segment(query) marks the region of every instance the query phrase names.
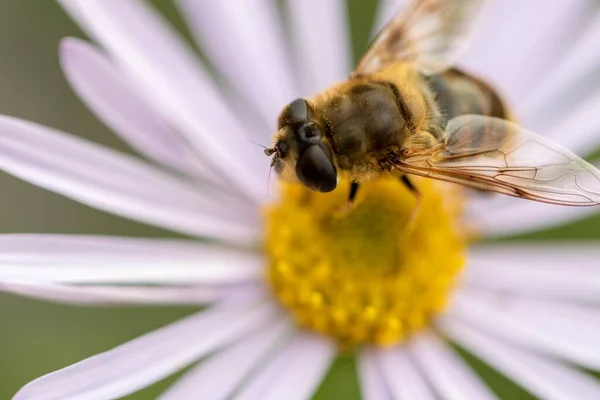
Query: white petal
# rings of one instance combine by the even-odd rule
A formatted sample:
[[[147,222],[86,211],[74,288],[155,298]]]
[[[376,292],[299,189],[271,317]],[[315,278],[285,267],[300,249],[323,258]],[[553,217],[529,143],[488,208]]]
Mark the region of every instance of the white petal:
[[[578,306],[547,301],[531,300],[503,294],[484,293],[476,291],[462,290],[455,298],[449,314],[491,334],[534,350],[559,356],[580,365],[594,369],[600,369],[600,312]]]
[[[361,390],[361,398],[365,400],[391,400],[392,398],[391,394],[387,385],[383,378],[382,372],[379,363],[378,363],[376,350],[372,348],[365,348],[359,353],[358,360],[358,368],[359,382]]]
[[[257,301],[250,303],[217,307],[197,314],[140,337],[104,353],[92,357],[66,368],[47,375],[28,384],[15,396],[15,400],[36,399],[34,400],[103,399],[121,397],[151,384],[173,373],[209,353],[271,322],[277,313],[272,307]]]
[[[285,105],[298,96],[298,91],[294,82],[288,53],[275,3],[271,0],[247,0],[241,5],[235,0],[205,1],[186,0],[177,0],[183,15],[202,48],[216,68],[242,95],[248,101],[247,106],[257,108],[265,123],[274,130],[277,117]],[[264,138],[271,132],[265,132]]]
[[[174,400],[197,399],[200,393],[203,400],[224,400],[229,398],[239,384],[253,371],[268,352],[275,348],[285,335],[289,334],[291,327],[289,320],[283,316],[283,318],[248,338],[241,339],[239,343],[223,350],[197,366],[189,372],[160,397],[161,400]]]
[[[467,364],[448,345],[430,333],[421,333],[408,343],[409,351],[420,365],[422,370],[436,390],[439,397],[448,400],[461,400],[466,399],[491,400],[496,398],[483,382]]]
[[[57,192],[94,207],[119,215],[184,233],[234,240],[253,241],[258,233],[256,223],[258,217],[250,204],[204,188],[194,186],[133,158],[92,143],[37,124],[5,116],[0,116],[0,168],[41,187]]]
[[[36,283],[8,283],[0,282],[0,291],[11,293],[27,297],[60,303],[83,305],[112,305],[135,304],[150,305],[181,304],[188,305],[207,304],[224,298],[235,297],[247,291],[248,287],[212,286],[192,287],[188,286],[174,287],[168,287],[113,286],[109,287],[101,286],[72,286],[56,284]]]
[[[266,198],[264,184],[269,168],[269,159],[248,141],[243,127],[225,103],[223,98],[207,73],[202,69],[193,55],[162,17],[147,4],[138,0],[123,0],[116,2],[80,0],[78,4],[79,22],[87,28],[106,50],[129,75],[131,79],[135,79],[153,108],[162,112],[172,125],[186,135],[195,150],[201,154],[206,162],[229,179],[232,184],[257,201]],[[60,0],[64,3],[78,0]]]
[[[0,235],[0,281],[23,283],[125,283],[188,284],[192,283],[209,284],[229,284],[250,282],[259,280],[262,276],[264,268],[264,260],[260,254],[216,245],[173,240],[115,238],[106,237],[47,235]]]
[[[469,264],[463,276],[462,285],[471,288],[498,291],[509,294],[513,293],[526,296],[560,299],[600,304],[600,269],[598,265],[600,250],[596,244],[584,244],[529,243],[522,244],[478,246],[472,249]]]
[[[437,397],[433,394],[431,386],[425,380],[421,372],[409,355],[405,347],[399,345],[399,347],[388,349],[379,349],[377,352],[377,357],[387,384],[396,400],[435,400]]]
[[[544,358],[521,350],[488,336],[458,320],[447,318],[441,324],[445,332],[465,348],[494,367],[538,397],[549,400],[594,400],[600,398],[600,386],[594,378],[573,368],[560,363],[549,358]]]
[[[197,174],[201,172],[203,176],[211,176],[207,172],[199,169],[186,141],[159,116],[135,90],[122,72],[117,69],[104,53],[86,41],[74,38],[66,38],[61,42],[60,53],[62,68],[71,85],[80,97],[97,116],[141,153],[158,162],[185,172]]]
[[[234,399],[239,400],[252,400],[260,398],[262,400],[298,400],[309,399],[316,390],[327,371],[335,355],[336,349],[336,344],[326,338],[308,333],[299,333],[277,354],[256,374]]]
[[[302,85],[302,95],[311,96],[339,81],[345,80],[351,71],[351,60],[346,2],[342,0],[330,0],[326,1],[314,0],[287,0],[285,3],[296,53],[297,69]]]

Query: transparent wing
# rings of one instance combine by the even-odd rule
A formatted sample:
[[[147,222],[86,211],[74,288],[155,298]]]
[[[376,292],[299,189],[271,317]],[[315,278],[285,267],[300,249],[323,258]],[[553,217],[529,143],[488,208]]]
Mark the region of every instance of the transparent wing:
[[[465,115],[450,120],[443,139],[439,144],[424,150],[404,149],[402,160],[398,160],[398,169],[405,172],[441,180],[460,183],[474,188],[498,192],[517,197],[549,203],[576,206],[588,206],[600,204],[600,171],[567,149],[534,133],[502,119],[477,115]]]
[[[451,67],[460,53],[466,46],[468,37],[482,4],[485,0],[413,0],[409,6],[390,21],[377,36],[355,71],[354,75],[371,74],[398,60],[405,60],[414,62],[421,72],[428,75],[438,74]]]

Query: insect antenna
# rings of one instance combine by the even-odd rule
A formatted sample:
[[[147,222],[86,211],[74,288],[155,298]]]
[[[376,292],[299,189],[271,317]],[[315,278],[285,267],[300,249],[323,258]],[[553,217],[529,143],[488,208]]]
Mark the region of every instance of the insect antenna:
[[[259,143],[249,140],[249,142],[258,146],[264,149],[264,151],[265,155],[270,156],[276,152],[277,151],[273,148],[268,147]]]
[[[250,140],[249,141],[249,142],[262,148],[266,150],[268,149],[267,146],[261,144],[257,142]]]

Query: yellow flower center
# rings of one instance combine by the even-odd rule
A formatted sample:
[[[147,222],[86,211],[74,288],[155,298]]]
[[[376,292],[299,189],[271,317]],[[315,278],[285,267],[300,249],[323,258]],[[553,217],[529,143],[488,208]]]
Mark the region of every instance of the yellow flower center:
[[[361,184],[354,208],[346,209],[349,184],[343,181],[334,192],[325,194],[312,192],[299,185],[282,184],[280,200],[266,210],[267,231],[265,246],[268,257],[267,280],[275,296],[299,325],[338,339],[344,345],[367,343],[391,345],[402,341],[413,332],[426,326],[433,316],[445,308],[449,292],[464,262],[466,241],[460,231],[461,197],[457,189],[429,180],[412,178],[422,196],[419,207],[416,198],[397,178],[387,177]]]

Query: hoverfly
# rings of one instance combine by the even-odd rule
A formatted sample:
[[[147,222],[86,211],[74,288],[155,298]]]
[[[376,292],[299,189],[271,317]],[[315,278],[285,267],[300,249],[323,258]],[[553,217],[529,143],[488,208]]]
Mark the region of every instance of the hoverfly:
[[[384,174],[395,173],[418,196],[418,191],[408,178],[411,174],[465,185],[469,187],[547,203],[576,206],[600,205],[600,171],[567,149],[509,121],[505,105],[492,88],[480,80],[451,66],[464,47],[470,28],[481,6],[482,0],[415,0],[405,11],[398,14],[384,27],[347,81],[337,84],[312,98],[293,100],[281,113],[273,147],[265,150],[266,154],[273,157],[271,165],[284,180],[298,181],[314,191],[329,192],[336,188],[339,174],[343,174],[352,180],[348,201],[353,201],[361,181],[372,179]]]

